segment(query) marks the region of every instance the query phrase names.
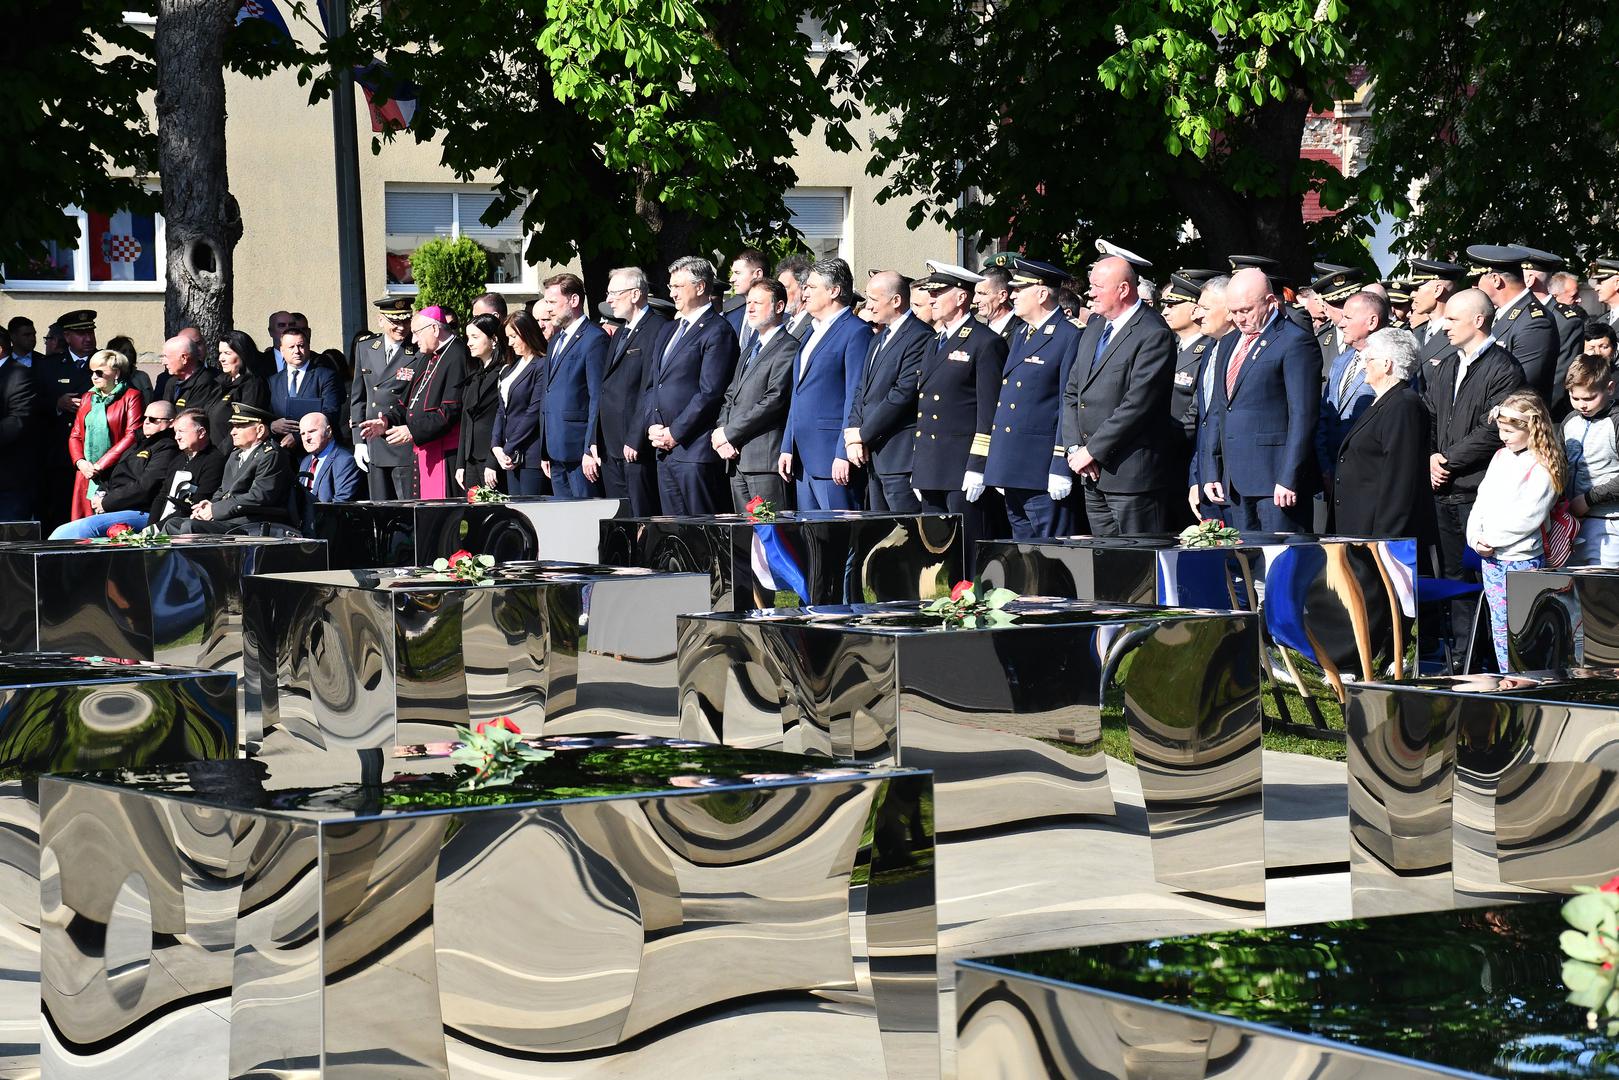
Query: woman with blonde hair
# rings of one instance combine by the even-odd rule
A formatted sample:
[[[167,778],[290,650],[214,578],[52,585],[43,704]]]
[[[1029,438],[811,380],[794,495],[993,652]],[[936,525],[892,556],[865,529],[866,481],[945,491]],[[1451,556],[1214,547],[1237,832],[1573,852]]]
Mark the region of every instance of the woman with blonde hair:
[[[68,450],[77,471],[72,492],[72,519],[77,520],[98,512],[91,500],[99,496],[102,486],[121,457],[131,449],[142,429],[142,418],[145,402],[142,392],[130,385],[131,362],[123,352],[103,348],[89,357],[88,366],[92,381],[92,391],[84,395],[69,434]]]
[[[1536,569],[1544,565],[1543,531],[1556,500],[1569,484],[1569,467],[1561,439],[1543,399],[1534,391],[1518,390],[1507,396],[1491,413],[1503,446],[1490,461],[1468,520],[1466,534],[1469,545],[1482,557],[1483,584],[1499,671],[1510,671],[1507,643],[1506,577],[1507,571]]]

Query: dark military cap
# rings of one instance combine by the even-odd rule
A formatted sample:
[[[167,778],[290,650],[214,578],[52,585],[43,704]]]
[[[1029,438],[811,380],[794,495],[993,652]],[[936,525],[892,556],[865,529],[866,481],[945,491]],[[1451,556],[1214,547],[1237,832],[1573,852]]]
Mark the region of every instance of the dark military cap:
[[[268,425],[274,417],[269,410],[241,402],[232,402],[229,424],[234,425],[243,425],[253,423],[262,423]]]
[[[1413,284],[1420,284],[1432,280],[1443,280],[1458,283],[1467,278],[1467,268],[1457,263],[1430,259],[1412,258],[1407,260],[1410,268],[1409,279]]]
[[[89,309],[80,309],[65,313],[54,322],[62,331],[86,331],[96,329],[97,311]]]
[[[1224,272],[1212,269],[1198,268],[1181,268],[1174,273],[1199,289],[1199,290],[1215,277],[1222,276]]]
[[[912,284],[929,292],[958,287],[971,290],[975,284],[983,279],[982,275],[955,264],[950,264],[935,260],[926,260],[931,273],[927,276],[919,279]]]
[[[602,312],[598,317],[599,322],[604,326],[622,327],[626,325],[626,320],[620,318],[607,312]]]
[[[1153,269],[1153,264],[1144,257],[1104,239],[1098,239],[1095,244],[1097,250],[1105,257],[1117,257],[1123,259],[1138,270],[1149,270]]]
[[[1382,283],[1391,303],[1402,304],[1411,303],[1413,290],[1411,282],[1401,279],[1392,279]]]
[[[1008,251],[992,253],[983,262],[984,268],[997,267],[1010,269],[1015,261],[1022,257],[1016,253]]]
[[[1171,274],[1168,283],[1160,293],[1160,301],[1166,305],[1181,303],[1197,303],[1201,292],[1200,285],[1184,276],[1185,271]]]
[[[1524,245],[1514,245],[1524,252],[1524,257],[1521,265],[1524,270],[1535,270],[1547,273],[1554,273],[1563,269],[1566,261],[1561,257],[1549,252]]]
[[[1329,263],[1315,262],[1314,272],[1319,275],[1310,286],[1321,299],[1327,303],[1337,305],[1361,289],[1366,282],[1367,276],[1362,269]]]
[[[1036,285],[1044,285],[1054,289],[1060,288],[1070,275],[1064,270],[1054,264],[1017,255],[1008,267],[1011,272],[1010,286],[1014,289]]]
[[[1473,245],[1466,248],[1465,255],[1469,262],[1469,276],[1477,277],[1492,273],[1499,273],[1521,278],[1523,264],[1527,254],[1526,249],[1515,245]]]
[[[1244,269],[1257,269],[1264,273],[1274,286],[1279,288],[1291,283],[1278,260],[1270,257],[1254,255],[1233,255],[1228,258],[1232,273]]]
[[[410,321],[413,313],[412,298],[405,295],[384,297],[371,302],[383,317],[396,322]]]
[[[1593,279],[1601,281],[1619,274],[1619,258],[1612,258],[1605,257],[1594,260],[1590,270],[1590,275]]]
[[[676,310],[672,301],[661,297],[651,297],[646,301],[649,308],[667,317],[672,317]]]

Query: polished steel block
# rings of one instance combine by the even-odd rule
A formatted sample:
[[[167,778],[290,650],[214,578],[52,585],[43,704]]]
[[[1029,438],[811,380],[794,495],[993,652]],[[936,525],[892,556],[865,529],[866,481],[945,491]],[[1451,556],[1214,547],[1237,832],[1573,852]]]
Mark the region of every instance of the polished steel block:
[[[1562,671],[1433,678],[1352,687],[1350,696],[1351,876],[1355,911],[1358,915],[1426,910],[1568,892],[1576,885],[1602,883],[1619,870],[1619,671],[1576,669]]]
[[[38,1070],[40,878],[38,777],[46,773],[177,763],[233,756],[236,745],[236,679],[231,673],[180,668],[130,660],[56,654],[17,654],[0,657],[0,1076],[34,1076]]]
[[[1549,570],[1508,572],[1507,581],[1509,649],[1513,669],[1531,671],[1578,667],[1619,667],[1619,570],[1595,566]]]
[[[487,584],[469,584],[429,570],[372,569],[254,576],[246,585],[254,690],[246,722],[248,744],[258,753],[390,750],[396,745],[453,738],[455,726],[508,715],[529,735],[619,732],[672,735],[676,730],[675,616],[707,604],[706,580],[700,575],[565,563],[508,563],[491,568]]]
[[[461,549],[492,555],[500,562],[536,559],[593,562],[597,559],[600,522],[626,513],[627,505],[623,500],[542,498],[493,503],[468,504],[464,499],[333,503],[316,504],[313,534],[329,542],[331,569],[424,566]]]
[[[711,576],[712,610],[739,612],[762,608],[929,599],[946,595],[965,574],[960,515],[867,513],[847,511],[784,512],[772,523],[755,523],[742,516],[625,518],[601,523],[599,560],[606,564],[701,572]]]
[[[241,704],[245,706],[242,581],[250,574],[326,569],[326,545],[313,539],[199,535],[178,537],[164,546],[140,547],[76,541],[0,544],[0,594],[7,600],[0,608],[0,653],[46,651],[143,659],[168,664],[230,671],[240,680]]]
[[[1439,1080],[1444,1077],[1589,1077],[1619,1053],[1619,1040],[1587,1029],[1584,1010],[1567,1005],[1560,974],[1558,905],[1542,904],[1229,932],[960,961],[956,972],[957,1074],[963,1078],[992,1077],[1002,1080],[1214,1080],[1279,1077],[1319,1080]]]
[[[18,542],[39,541],[41,537],[41,530],[39,521],[0,521],[0,542]]]
[[[451,762],[447,746],[403,748],[388,781],[311,788],[296,759],[249,760],[156,772],[117,771],[42,780],[44,1078],[435,1078],[670,1077],[669,1046],[706,1031],[701,1076],[939,1076],[931,778],[913,770],[822,767],[804,757],[624,736],[534,740],[555,755],[507,773],[505,785],[468,790],[472,768]],[[835,1072],[816,1071],[803,1045],[836,1047]],[[810,1041],[791,1047],[775,1036],[787,1025]]]
[[[939,788],[938,826],[941,835],[1016,832],[1074,817],[1115,813],[1102,742],[1105,722],[1127,730],[1146,806],[1156,878],[1165,885],[1259,908],[1265,902],[1257,622],[1253,614],[1131,607],[1068,601],[1027,600],[1008,606],[1015,619],[1001,625],[952,626],[917,602],[686,615],[679,620],[681,735],[739,746],[778,748],[850,762],[889,763],[934,770]]]
[[[1073,537],[1031,542],[981,541],[977,547],[981,581],[1029,595],[1259,612],[1265,652],[1263,704],[1267,730],[1282,729],[1306,736],[1342,740],[1345,688],[1357,681],[1405,677],[1416,673],[1417,621],[1415,598],[1416,554],[1415,542],[1249,534],[1241,545],[1223,548],[1185,548],[1172,538],[1135,537],[1115,538]]]

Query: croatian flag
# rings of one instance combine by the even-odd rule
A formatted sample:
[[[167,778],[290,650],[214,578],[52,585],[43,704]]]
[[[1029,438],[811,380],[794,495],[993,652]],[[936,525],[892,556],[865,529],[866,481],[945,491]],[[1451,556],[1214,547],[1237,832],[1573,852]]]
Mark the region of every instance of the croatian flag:
[[[152,281],[156,279],[156,252],[155,219],[152,214],[123,211],[111,215],[93,212],[89,213],[89,230],[88,243],[91,281]]]
[[[239,26],[248,20],[257,19],[266,22],[283,37],[290,40],[292,36],[287,23],[273,0],[244,0],[238,11],[235,25]]]
[[[391,130],[402,130],[409,127],[417,107],[418,87],[413,83],[396,79],[380,60],[373,60],[369,65],[353,67],[353,79],[363,89],[370,114],[374,134]],[[385,94],[389,99],[384,103],[378,103]]]

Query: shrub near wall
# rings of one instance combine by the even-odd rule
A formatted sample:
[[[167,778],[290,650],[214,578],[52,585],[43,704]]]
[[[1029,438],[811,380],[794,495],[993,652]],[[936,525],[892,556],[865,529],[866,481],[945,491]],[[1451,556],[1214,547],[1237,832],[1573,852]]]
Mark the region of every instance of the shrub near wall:
[[[421,245],[410,256],[412,276],[418,290],[417,304],[419,308],[436,304],[453,313],[461,325],[465,324],[474,299],[486,291],[489,278],[489,255],[477,242],[466,236],[455,239],[438,238]]]

